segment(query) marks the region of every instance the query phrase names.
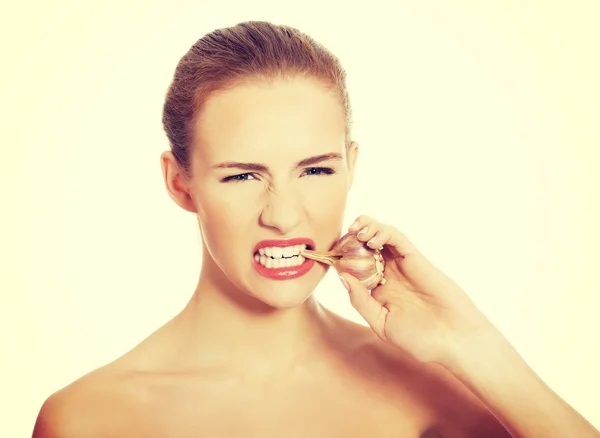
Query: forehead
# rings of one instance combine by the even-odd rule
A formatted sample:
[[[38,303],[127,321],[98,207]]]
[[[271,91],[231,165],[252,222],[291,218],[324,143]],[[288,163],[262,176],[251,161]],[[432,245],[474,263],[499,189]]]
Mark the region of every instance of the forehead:
[[[343,149],[345,138],[345,123],[343,107],[337,96],[314,79],[293,78],[275,81],[270,84],[255,82],[238,86],[210,97],[195,125],[197,144],[201,144],[200,154],[205,162],[209,164],[228,159],[255,159],[259,157],[286,156],[292,159],[309,154],[337,151]]]

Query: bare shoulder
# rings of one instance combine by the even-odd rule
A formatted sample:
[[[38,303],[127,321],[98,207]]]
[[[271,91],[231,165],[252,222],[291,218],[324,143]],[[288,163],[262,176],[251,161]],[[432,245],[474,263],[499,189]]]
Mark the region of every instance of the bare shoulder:
[[[36,419],[32,438],[92,438],[111,435],[113,431],[119,430],[119,426],[125,424],[126,416],[131,416],[131,398],[127,392],[127,385],[120,385],[121,377],[109,368],[100,368],[87,374],[49,396],[42,405]],[[110,426],[106,421],[107,417],[111,419]]]
[[[395,387],[398,391],[409,395],[412,403],[418,404],[425,413],[426,425],[422,432],[422,437],[465,438],[511,438],[510,434],[480,400],[467,387],[444,368],[436,364],[423,364],[397,348],[380,340],[369,327],[357,325],[351,330],[356,331],[356,339],[361,339],[356,355],[369,368],[369,372],[376,374],[386,381],[386,385]]]
[[[144,401],[147,395],[136,382],[137,370],[143,368],[144,360],[148,356],[147,351],[155,350],[157,334],[155,332],[131,350],[122,356],[86,374],[48,397],[42,405],[36,419],[32,438],[91,438],[113,436],[127,436],[133,438],[139,435],[139,423],[144,407]]]

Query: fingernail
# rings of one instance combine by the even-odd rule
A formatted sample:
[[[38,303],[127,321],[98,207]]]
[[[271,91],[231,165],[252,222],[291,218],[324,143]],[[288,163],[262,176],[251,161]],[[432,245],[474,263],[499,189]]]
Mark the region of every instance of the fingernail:
[[[364,228],[360,230],[357,234],[360,235],[360,234],[364,234],[368,231],[368,227],[364,227]]]
[[[357,221],[356,219],[352,225],[350,225],[349,230],[354,229],[358,227],[359,223],[358,218]]]
[[[343,285],[346,289],[349,293],[350,291],[350,287],[348,283],[344,277],[340,276],[339,277]]]

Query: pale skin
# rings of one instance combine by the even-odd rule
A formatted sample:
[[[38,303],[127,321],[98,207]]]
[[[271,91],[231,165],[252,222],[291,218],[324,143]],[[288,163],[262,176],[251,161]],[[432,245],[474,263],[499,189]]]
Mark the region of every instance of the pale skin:
[[[358,325],[324,308],[312,294],[329,267],[318,263],[304,277],[279,282],[260,276],[251,265],[252,249],[258,240],[311,237],[319,251],[328,251],[342,234],[342,222],[358,156],[357,143],[345,150],[343,110],[336,98],[315,81],[296,78],[271,84],[247,84],[211,97],[197,126],[197,141],[193,149],[191,178],[185,178],[170,151],[161,154],[161,166],[168,195],[181,208],[196,215],[202,235],[202,263],[197,287],[183,310],[125,355],[86,375],[49,397],[39,413],[33,438],[109,437],[337,437],[505,437],[600,436],[595,429],[543,384],[452,279],[439,271],[395,228],[364,215],[358,218],[359,226],[370,228],[361,239],[376,237],[372,247],[384,247],[387,283],[372,290],[372,297],[354,278],[348,278],[352,288],[348,298],[369,325]],[[212,167],[227,161],[261,163],[264,170]],[[341,157],[296,168],[301,159],[333,153]],[[330,293],[346,293],[342,286]]]

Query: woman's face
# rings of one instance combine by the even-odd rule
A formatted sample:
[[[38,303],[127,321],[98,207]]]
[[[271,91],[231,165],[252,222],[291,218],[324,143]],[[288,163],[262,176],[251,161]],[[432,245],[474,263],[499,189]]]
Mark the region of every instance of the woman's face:
[[[224,276],[236,288],[275,308],[289,308],[299,305],[307,299],[327,271],[326,266],[316,263],[306,273],[287,279],[266,277],[256,265],[256,246],[265,239],[285,240],[299,238],[312,240],[318,251],[328,251],[340,237],[348,191],[352,183],[357,150],[355,143],[347,162],[345,143],[345,123],[343,109],[335,95],[313,80],[298,78],[287,81],[280,80],[270,85],[256,83],[240,86],[209,98],[196,126],[195,145],[192,154],[193,179],[187,185],[195,209],[206,248],[212,259],[208,268],[219,271],[216,275]],[[327,155],[325,160],[297,165],[300,161]]]

